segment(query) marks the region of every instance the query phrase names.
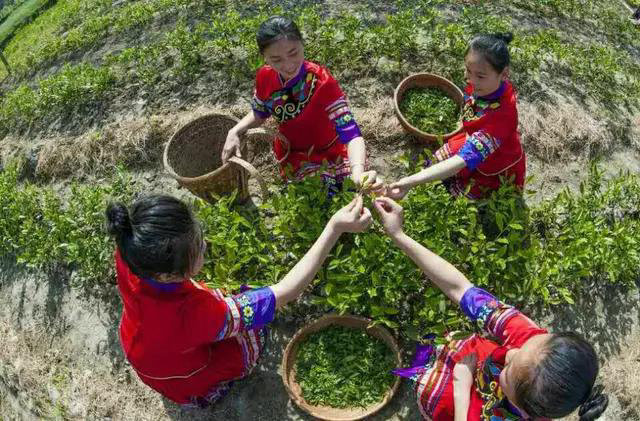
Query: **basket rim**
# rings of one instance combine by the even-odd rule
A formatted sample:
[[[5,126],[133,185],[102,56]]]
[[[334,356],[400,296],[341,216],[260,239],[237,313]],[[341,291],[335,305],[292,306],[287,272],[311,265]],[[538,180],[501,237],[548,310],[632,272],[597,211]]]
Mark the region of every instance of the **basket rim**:
[[[237,124],[240,121],[236,117],[214,112],[203,115],[184,124],[176,131],[165,145],[163,155],[163,164],[165,169],[169,174],[172,177],[180,182],[191,183],[204,181],[228,169],[233,164],[229,162],[223,164],[211,172],[194,177],[187,177],[177,174],[169,162],[169,150],[177,137],[178,136],[191,127],[200,123],[204,120],[215,118],[224,118],[233,121]]]
[[[391,344],[383,341],[393,353],[399,367],[402,363],[402,353],[395,337],[384,327],[380,325],[376,325],[370,328],[365,327],[373,322],[371,319],[359,316],[351,315],[343,315],[332,313],[323,316],[305,325],[298,329],[287,345],[283,354],[282,361],[282,376],[284,385],[290,397],[297,406],[305,412],[317,418],[328,421],[354,421],[361,420],[375,414],[381,410],[393,399],[397,392],[401,382],[401,378],[397,377],[382,399],[382,400],[362,410],[366,411],[359,415],[346,415],[343,417],[330,418],[319,414],[313,410],[327,407],[312,405],[306,402],[303,397],[293,391],[292,384],[297,383],[292,375],[294,370],[295,364],[290,366],[289,361],[289,357],[292,353],[293,347],[299,344],[299,342],[307,336],[307,330],[321,323],[330,322],[327,326],[332,325],[341,320],[351,320],[365,324],[363,330],[367,331],[369,329],[376,330],[390,339]]]
[[[393,100],[394,104],[394,108],[397,116],[403,126],[409,127],[416,133],[420,135],[424,138],[436,138],[441,137],[445,139],[452,137],[461,131],[463,127],[462,123],[459,123],[457,129],[451,132],[444,134],[438,134],[428,133],[421,130],[412,125],[404,116],[400,110],[400,100],[399,96],[401,89],[414,80],[421,79],[431,79],[447,85],[456,91],[462,99],[464,96],[462,90],[450,80],[439,75],[431,73],[421,72],[423,73],[415,73],[406,77],[399,83],[394,91],[394,96]],[[450,98],[457,102],[456,98],[453,98],[445,92]]]

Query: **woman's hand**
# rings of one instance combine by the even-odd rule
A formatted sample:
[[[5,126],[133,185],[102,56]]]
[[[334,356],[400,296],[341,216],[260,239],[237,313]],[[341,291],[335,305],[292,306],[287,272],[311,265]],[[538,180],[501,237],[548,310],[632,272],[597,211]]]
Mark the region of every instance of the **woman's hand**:
[[[401,200],[404,198],[411,188],[411,187],[407,186],[405,181],[406,180],[402,179],[398,181],[387,186],[386,196],[394,200]]]
[[[375,170],[370,170],[364,172],[360,174],[355,182],[357,187],[363,192],[381,192],[384,186],[384,180],[379,176]]]
[[[387,197],[379,197],[374,202],[374,206],[379,214],[385,230],[391,238],[401,235],[403,232],[403,208],[397,203],[394,200]]]
[[[221,160],[223,164],[227,163],[227,162],[232,156],[241,157],[240,146],[240,138],[237,131],[235,127],[229,130],[222,152]]]
[[[332,216],[328,224],[336,233],[350,232],[355,233],[364,231],[368,228],[372,221],[372,217],[369,209],[363,207],[363,199],[361,195],[357,195],[349,204],[338,211]]]

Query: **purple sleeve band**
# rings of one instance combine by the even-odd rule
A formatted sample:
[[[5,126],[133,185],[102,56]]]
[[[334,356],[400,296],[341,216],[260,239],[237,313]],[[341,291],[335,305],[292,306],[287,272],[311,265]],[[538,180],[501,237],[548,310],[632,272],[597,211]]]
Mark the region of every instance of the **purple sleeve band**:
[[[362,137],[361,132],[358,125],[354,122],[346,126],[342,127],[337,127],[336,130],[338,134],[341,143],[346,144],[358,137]]]
[[[492,294],[478,287],[472,287],[465,292],[460,302],[460,307],[463,313],[471,320],[475,322],[481,317],[483,316],[481,310],[486,309],[488,303],[493,304],[489,307],[495,307],[499,301]]]
[[[262,119],[266,119],[270,117],[270,113],[266,112],[259,111],[254,108],[253,111],[254,115],[258,118]]]
[[[245,330],[260,328],[273,321],[275,314],[275,296],[269,287],[265,287],[246,291],[233,297],[233,299],[239,307]]]
[[[465,143],[456,155],[460,156],[465,162],[468,169],[473,171],[493,153],[500,146],[500,141],[481,131],[479,131],[468,137]]]

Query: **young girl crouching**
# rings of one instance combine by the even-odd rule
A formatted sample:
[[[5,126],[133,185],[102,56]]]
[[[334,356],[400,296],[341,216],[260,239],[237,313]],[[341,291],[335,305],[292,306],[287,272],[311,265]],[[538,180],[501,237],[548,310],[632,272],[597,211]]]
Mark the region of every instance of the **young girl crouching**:
[[[129,209],[122,204],[110,204],[106,211],[108,231],[114,236],[117,245],[115,255],[118,288],[123,301],[123,311],[120,326],[120,339],[126,357],[142,381],[167,398],[179,404],[202,407],[215,401],[226,394],[234,380],[247,376],[255,366],[265,346],[267,325],[274,319],[276,309],[298,297],[311,281],[342,233],[364,231],[371,222],[370,212],[362,207],[362,199],[358,198],[332,216],[314,245],[290,272],[277,284],[228,296],[192,280],[202,269],[206,245],[201,227],[186,204],[170,196],[150,196],[137,201]]]

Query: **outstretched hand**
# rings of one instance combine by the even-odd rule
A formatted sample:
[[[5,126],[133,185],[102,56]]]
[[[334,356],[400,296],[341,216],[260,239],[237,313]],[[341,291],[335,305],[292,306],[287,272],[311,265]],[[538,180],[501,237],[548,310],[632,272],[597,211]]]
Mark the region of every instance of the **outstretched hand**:
[[[332,217],[329,222],[336,231],[340,233],[347,232],[356,233],[363,232],[368,228],[372,221],[372,217],[369,209],[363,206],[363,199],[361,195],[357,195],[350,203],[335,213]]]
[[[381,192],[384,188],[384,180],[379,176],[375,170],[370,170],[362,173],[356,181],[356,186],[363,192],[372,192],[377,193]]]
[[[403,185],[405,184],[400,180],[387,186],[386,196],[394,200],[402,200],[410,190],[410,187]]]
[[[399,204],[389,197],[378,197],[374,202],[374,206],[380,217],[385,230],[391,237],[401,234],[403,231],[403,209]]]

